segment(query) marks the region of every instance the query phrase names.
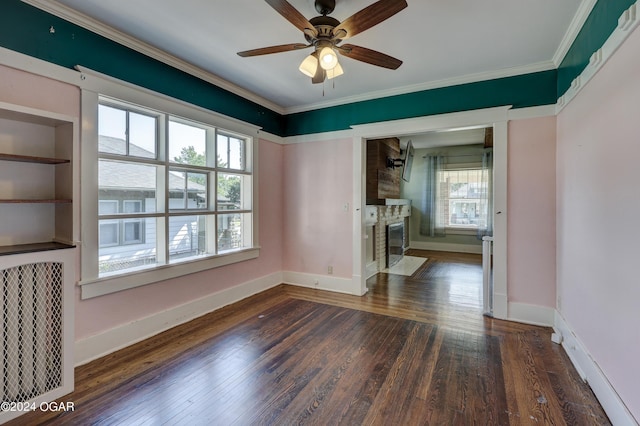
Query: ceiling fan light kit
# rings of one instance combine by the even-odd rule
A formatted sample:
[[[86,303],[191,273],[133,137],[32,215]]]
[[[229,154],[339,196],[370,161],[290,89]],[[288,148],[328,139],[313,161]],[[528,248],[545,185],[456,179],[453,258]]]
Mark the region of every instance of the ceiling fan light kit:
[[[320,50],[320,64],[323,69],[327,70],[331,70],[335,68],[338,64],[338,59],[336,54],[334,50],[330,47],[325,47]]]
[[[285,0],[264,0],[282,16],[303,32],[305,38],[308,44],[295,43],[268,47],[238,52],[239,56],[246,57],[277,53],[313,47],[314,51],[302,61],[299,67],[301,72],[312,79],[312,83],[321,83],[326,79],[332,79],[343,74],[344,70],[338,61],[337,53],[347,57],[377,66],[389,69],[396,69],[401,65],[402,61],[385,54],[370,49],[349,44],[340,46],[339,43],[382,22],[407,7],[406,0],[380,0],[363,9],[341,22],[327,15],[333,12],[335,5],[335,0],[315,0],[315,8],[321,15],[308,20],[289,3]]]
[[[332,79],[341,75],[344,74],[344,71],[340,64],[338,63],[335,67],[329,70],[326,70],[326,78],[328,79]]]
[[[299,70],[304,74],[311,78],[315,75],[318,65],[318,59],[312,54],[306,57],[300,65]]]

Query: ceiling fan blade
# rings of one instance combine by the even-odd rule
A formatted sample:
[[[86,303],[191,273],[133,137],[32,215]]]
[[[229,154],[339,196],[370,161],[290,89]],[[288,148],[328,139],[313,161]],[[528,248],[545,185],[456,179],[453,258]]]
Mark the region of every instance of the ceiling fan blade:
[[[346,44],[341,46],[337,46],[336,48],[338,52],[347,57],[370,64],[395,70],[404,62],[400,60],[380,52],[366,48],[350,44]]]
[[[239,52],[237,54],[242,57],[247,57],[263,55],[283,52],[304,49],[312,46],[299,43],[293,43],[291,44],[279,45],[261,48],[255,49]]]
[[[317,31],[313,25],[296,9],[289,3],[285,0],[264,0],[281,15],[295,26],[302,31],[308,30],[312,32],[314,37],[317,36]]]
[[[334,34],[341,30],[346,31],[346,35],[339,38],[344,39],[351,37],[368,29],[384,21],[402,10],[408,6],[406,0],[380,0],[375,3],[363,9],[346,19],[333,30]]]

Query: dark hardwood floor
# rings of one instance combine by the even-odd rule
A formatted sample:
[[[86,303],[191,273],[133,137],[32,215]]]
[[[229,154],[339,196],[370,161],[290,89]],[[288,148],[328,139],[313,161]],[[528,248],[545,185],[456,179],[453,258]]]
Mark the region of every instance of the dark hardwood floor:
[[[74,401],[75,412],[32,412],[8,424],[92,425],[287,425],[291,424],[458,425],[530,425],[534,424],[601,425],[610,423],[588,386],[582,382],[562,349],[550,341],[551,329],[491,319],[481,315],[481,258],[476,255],[415,251],[409,254],[429,258],[411,277],[381,273],[368,280],[369,294],[359,297],[282,285],[224,308],[76,369],[76,390],[59,401]]]

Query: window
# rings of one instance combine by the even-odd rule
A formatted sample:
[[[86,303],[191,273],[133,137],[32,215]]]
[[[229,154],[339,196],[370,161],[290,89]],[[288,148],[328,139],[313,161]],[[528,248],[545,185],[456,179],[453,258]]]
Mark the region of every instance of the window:
[[[99,230],[99,246],[102,248],[128,244],[142,243],[144,236],[144,219],[136,219],[120,220],[104,219],[100,221]],[[99,215],[102,217],[112,216],[117,217],[120,211],[133,214],[142,212],[142,200],[119,200],[99,200]],[[122,208],[119,207],[122,202]]]
[[[477,229],[481,222],[486,216],[487,203],[483,201],[488,197],[488,188],[486,180],[483,180],[483,172],[481,168],[474,168],[472,169],[444,170],[440,172],[440,192],[442,199],[441,205],[444,210],[445,226],[450,228],[465,229]]]
[[[205,260],[252,248],[254,244],[253,231],[253,179],[251,159],[252,139],[205,123],[180,117],[105,97],[99,97],[97,123],[97,186],[98,216],[94,219],[98,233],[97,247],[93,254],[98,260],[83,266],[83,280],[105,278],[182,264],[186,261]]]

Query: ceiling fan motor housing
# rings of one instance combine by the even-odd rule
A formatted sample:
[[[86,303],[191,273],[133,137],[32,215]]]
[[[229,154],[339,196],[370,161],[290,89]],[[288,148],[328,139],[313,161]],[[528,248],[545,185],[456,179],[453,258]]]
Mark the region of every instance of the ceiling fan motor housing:
[[[334,18],[327,16],[319,16],[310,19],[309,21],[314,27],[318,33],[315,39],[330,39],[334,37],[333,30],[341,22]],[[314,39],[305,33],[305,37],[307,41],[312,43]]]
[[[322,15],[327,15],[333,12],[335,8],[335,4],[336,4],[335,0],[316,0],[315,3],[315,7],[316,11]]]

